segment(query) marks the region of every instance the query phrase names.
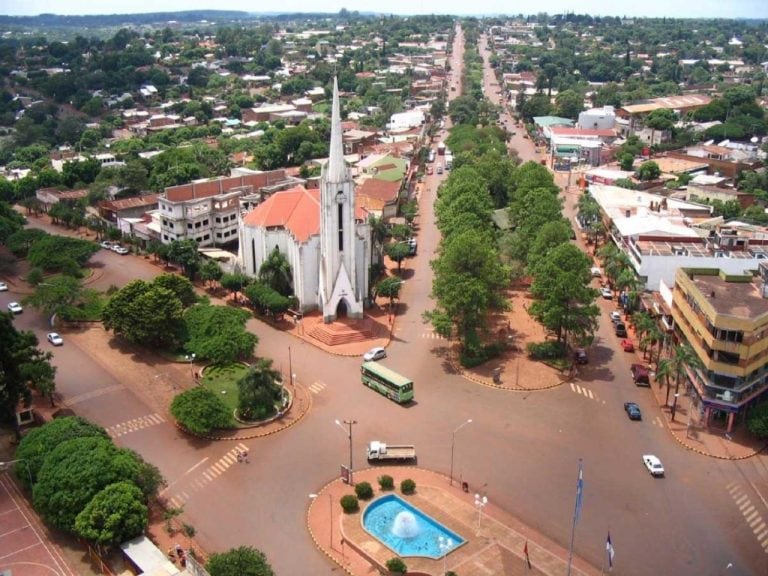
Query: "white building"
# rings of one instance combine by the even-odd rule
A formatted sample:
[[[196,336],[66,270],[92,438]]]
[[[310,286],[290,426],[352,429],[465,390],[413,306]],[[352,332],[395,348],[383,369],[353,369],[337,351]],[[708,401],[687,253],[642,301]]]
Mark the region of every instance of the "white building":
[[[390,120],[387,124],[387,130],[399,130],[408,129],[420,126],[425,122],[425,116],[423,111],[419,110],[405,112],[392,114]]]
[[[240,264],[245,273],[255,276],[270,253],[276,248],[287,258],[292,270],[294,295],[299,299],[301,311],[321,309],[326,323],[342,317],[362,318],[364,301],[368,292],[368,276],[371,263],[370,232],[365,211],[356,206],[354,185],[351,172],[344,159],[338,88],[335,80],[334,85],[330,157],[322,172],[319,190],[308,190],[301,186],[275,193],[249,213],[243,217],[240,227]]]
[[[578,119],[577,127],[584,129],[614,129],[616,122],[616,115],[613,106],[603,106],[605,107],[587,110],[580,113]]]

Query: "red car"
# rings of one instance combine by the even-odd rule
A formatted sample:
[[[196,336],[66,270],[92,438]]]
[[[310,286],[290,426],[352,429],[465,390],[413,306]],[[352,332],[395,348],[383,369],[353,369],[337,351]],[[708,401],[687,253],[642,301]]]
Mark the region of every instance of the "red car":
[[[428,165],[426,171],[427,175],[432,175],[433,173],[433,167],[430,165]]]
[[[634,352],[634,346],[631,340],[625,339],[624,338],[621,342],[622,349],[626,352]]]

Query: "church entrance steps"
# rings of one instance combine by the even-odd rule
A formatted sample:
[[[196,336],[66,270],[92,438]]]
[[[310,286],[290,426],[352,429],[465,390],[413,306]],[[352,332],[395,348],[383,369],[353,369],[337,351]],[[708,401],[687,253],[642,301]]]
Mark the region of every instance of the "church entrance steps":
[[[374,336],[375,328],[372,321],[367,318],[356,320],[338,320],[327,324],[321,322],[315,325],[309,333],[309,336],[318,340],[328,346],[334,346],[369,340]]]

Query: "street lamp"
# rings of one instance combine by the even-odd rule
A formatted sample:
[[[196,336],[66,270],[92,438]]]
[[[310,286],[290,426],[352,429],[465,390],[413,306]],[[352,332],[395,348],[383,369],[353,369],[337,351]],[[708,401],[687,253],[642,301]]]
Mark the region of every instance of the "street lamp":
[[[348,435],[349,443],[349,457],[348,480],[348,485],[353,485],[353,449],[352,426],[358,422],[354,420],[344,420],[343,422],[337,419],[334,423],[338,426]],[[344,427],[345,424],[347,428]]]
[[[674,396],[673,404],[671,410],[671,421],[673,422],[675,421],[676,407],[679,395],[679,393],[675,393]]]
[[[193,370],[192,365],[194,362],[196,356],[195,352],[191,354],[184,356],[189,363],[191,372],[194,380],[195,376],[194,369]]]
[[[452,478],[454,466],[454,457],[455,437],[456,433],[462,428],[467,425],[473,422],[473,419],[468,419],[460,425],[452,432],[451,451],[451,455],[450,472],[449,476],[450,480],[450,484],[452,487]]]
[[[489,499],[485,496],[480,496],[479,494],[475,494],[475,505],[478,509],[478,518],[477,533],[479,536],[481,522],[482,512],[483,508],[487,505]]]
[[[329,544],[331,549],[333,550],[333,504],[332,495],[329,491],[328,495],[329,499]],[[318,498],[319,494],[312,493],[308,495],[311,500]]]
[[[449,550],[453,547],[453,543],[452,539],[442,536],[438,536],[438,545],[440,552],[443,556],[443,574],[447,574],[447,555]]]
[[[26,468],[28,473],[29,483],[29,487],[31,488],[33,484],[30,467],[28,461],[24,459],[17,459],[13,460],[4,462],[0,462],[0,467],[2,470],[6,470],[6,466],[17,463],[22,462],[26,465]]]

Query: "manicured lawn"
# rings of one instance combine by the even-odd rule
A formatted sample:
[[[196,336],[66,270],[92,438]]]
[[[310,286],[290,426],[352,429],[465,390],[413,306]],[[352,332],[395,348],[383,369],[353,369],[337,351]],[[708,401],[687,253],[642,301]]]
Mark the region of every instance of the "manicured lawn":
[[[222,366],[207,367],[200,383],[215,392],[231,410],[235,410],[238,405],[238,392],[237,381],[247,373],[248,368],[241,364],[238,363]]]

